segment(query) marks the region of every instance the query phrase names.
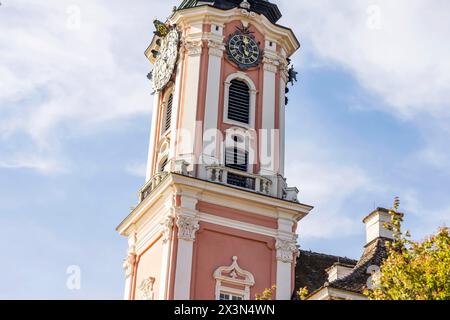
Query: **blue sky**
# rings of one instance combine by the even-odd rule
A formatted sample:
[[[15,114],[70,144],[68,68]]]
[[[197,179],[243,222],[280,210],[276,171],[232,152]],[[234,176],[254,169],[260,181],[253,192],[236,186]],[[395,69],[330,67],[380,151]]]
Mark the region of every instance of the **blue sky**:
[[[126,241],[116,234],[115,227],[137,201],[137,191],[143,183],[152,105],[151,88],[146,76],[151,67],[142,54],[152,37],[152,19],[166,17],[176,1],[60,0],[3,0],[0,9],[0,249],[3,259],[0,269],[0,298],[121,299],[124,284],[121,264],[126,252]],[[377,206],[390,206],[395,196],[401,196],[403,210],[407,215],[406,225],[418,240],[445,224],[450,224],[450,62],[450,48],[445,31],[450,29],[450,23],[444,14],[450,10],[448,1],[402,0],[340,0],[293,1],[281,0],[277,2],[285,15],[281,22],[293,28],[302,42],[302,50],[293,58],[301,79],[291,91],[287,127],[287,175],[290,185],[297,185],[301,191],[301,201],[315,206],[315,211],[301,223],[299,230],[302,248],[356,258],[361,254],[364,238],[363,217]],[[71,291],[66,288],[66,268],[72,265],[81,266],[81,290]],[[72,19],[79,12],[80,20]]]

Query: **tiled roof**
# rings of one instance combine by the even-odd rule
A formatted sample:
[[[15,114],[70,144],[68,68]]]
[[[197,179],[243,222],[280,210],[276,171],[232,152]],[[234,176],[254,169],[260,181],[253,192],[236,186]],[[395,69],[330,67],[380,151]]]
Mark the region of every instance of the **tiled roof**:
[[[327,287],[343,290],[355,293],[363,293],[367,286],[367,281],[371,275],[368,273],[369,267],[374,266],[380,267],[382,263],[387,257],[388,252],[386,242],[391,240],[384,238],[379,238],[366,245],[364,252],[359,261],[341,257],[328,255],[307,251],[301,251],[296,268],[296,280],[295,284],[296,292],[301,288],[306,287],[311,294],[322,288]],[[354,266],[353,271],[347,276],[341,279],[328,283],[328,273],[325,271],[336,264],[350,266]]]
[[[276,23],[282,16],[279,10],[277,5],[266,0],[248,0],[251,6],[251,11],[261,14],[265,15],[272,23]],[[215,7],[221,9],[227,10],[233,8],[239,7],[243,0],[188,0],[184,0],[178,8],[179,9],[184,9],[207,4]]]
[[[337,263],[354,266],[357,264],[357,261],[348,258],[329,255],[302,250],[298,259],[295,277],[295,293],[301,288],[306,287],[310,293],[311,293],[324,286],[324,285],[328,280],[328,275],[326,270]]]
[[[374,266],[380,267],[382,263],[387,257],[388,252],[387,250],[386,243],[390,239],[382,238],[378,238],[367,245],[363,254],[352,273],[345,277],[339,280],[337,280],[329,284],[329,287],[358,293],[362,293],[367,287],[367,281],[370,276],[368,272],[369,267]]]

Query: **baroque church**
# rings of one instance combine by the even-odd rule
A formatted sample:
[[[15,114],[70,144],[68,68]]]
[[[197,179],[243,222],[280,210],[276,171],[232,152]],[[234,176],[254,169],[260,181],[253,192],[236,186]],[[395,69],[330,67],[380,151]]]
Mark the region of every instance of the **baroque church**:
[[[252,300],[266,289],[276,286],[273,299],[280,300],[298,299],[296,292],[305,287],[310,291],[310,300],[365,299],[363,292],[368,286],[373,266],[379,266],[386,255],[385,241],[393,237],[383,224],[390,220],[389,211],[379,208],[364,218],[368,238],[360,261],[299,250],[297,228],[313,209],[311,205],[302,203],[298,188],[289,185],[285,172],[285,121],[289,87],[295,83],[297,77],[289,59],[300,47],[300,42],[290,28],[277,24],[282,15],[277,5],[265,0],[185,0],[163,21],[155,20],[154,36],[145,54],[154,68],[148,77],[152,81],[154,102],[146,181],[139,193],[139,203],[117,228],[120,234],[128,239],[128,254],[125,260],[125,300]]]

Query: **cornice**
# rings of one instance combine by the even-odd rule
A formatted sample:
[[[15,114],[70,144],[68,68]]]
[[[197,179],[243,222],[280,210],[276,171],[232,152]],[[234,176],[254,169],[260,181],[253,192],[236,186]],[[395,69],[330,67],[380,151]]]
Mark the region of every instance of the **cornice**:
[[[278,218],[279,211],[281,210],[285,216],[290,215],[298,222],[311,212],[313,207],[305,204],[297,203],[284,200],[252,192],[248,192],[243,190],[190,177],[180,175],[172,173],[143,201],[137,206],[125,220],[117,227],[117,231],[122,235],[128,236],[134,225],[152,207],[159,201],[174,193],[179,195],[185,192],[197,192],[201,198],[203,193],[207,193],[212,196],[217,195],[223,197],[233,198],[237,201],[243,201],[247,202],[251,205],[255,204],[255,209],[253,213],[260,214],[258,208],[262,206],[274,211],[274,217]]]
[[[288,56],[290,56],[300,48],[300,43],[291,29],[272,23],[263,15],[258,14],[250,19],[247,17],[242,15],[242,9],[238,8],[227,10],[223,10],[205,5],[182,10],[178,11],[170,18],[170,22],[184,29],[188,26],[197,23],[207,24],[212,23],[222,25],[238,19],[244,23],[249,22],[257,29],[265,34],[268,38],[272,39],[281,45],[286,51]]]

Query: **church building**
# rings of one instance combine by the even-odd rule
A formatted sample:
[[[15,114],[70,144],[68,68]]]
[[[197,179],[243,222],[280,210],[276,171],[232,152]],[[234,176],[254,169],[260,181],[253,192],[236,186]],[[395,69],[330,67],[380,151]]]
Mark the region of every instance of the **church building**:
[[[361,262],[298,250],[298,224],[313,210],[312,206],[302,203],[297,188],[289,185],[285,172],[285,118],[289,82],[293,85],[297,77],[289,59],[301,46],[291,28],[277,24],[282,15],[276,4],[263,0],[185,0],[163,21],[155,20],[154,37],[145,53],[154,68],[148,77],[152,81],[154,101],[146,181],[139,193],[139,203],[116,230],[129,241],[128,254],[124,264],[126,278],[124,299],[133,300],[252,300],[266,289],[276,285],[274,300],[294,300],[296,290],[309,285],[312,299],[363,299],[361,290],[368,278],[366,267],[384,254],[384,239],[391,237],[381,223],[389,218],[386,210],[380,209],[368,216],[368,242]]]

